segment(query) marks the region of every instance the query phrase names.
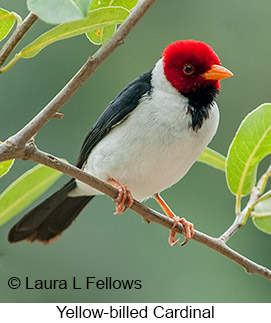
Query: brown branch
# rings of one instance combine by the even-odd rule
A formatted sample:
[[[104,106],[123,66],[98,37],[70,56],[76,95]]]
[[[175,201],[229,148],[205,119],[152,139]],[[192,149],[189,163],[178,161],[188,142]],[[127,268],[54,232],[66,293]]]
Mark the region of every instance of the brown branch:
[[[19,24],[12,35],[2,48],[0,52],[0,66],[2,66],[5,61],[8,57],[12,51],[30,28],[38,18],[35,14],[31,13],[28,14],[28,15],[21,24]]]
[[[76,92],[95,71],[106,58],[119,46],[123,43],[125,38],[155,1],[156,0],[147,0],[143,1],[139,1],[137,5],[111,38],[91,57],[89,57],[87,61],[77,73],[51,101],[47,106],[22,129],[14,137],[10,138],[10,142],[20,146],[24,144],[40,130],[52,117]]]
[[[52,118],[62,119],[64,116],[64,114],[62,113],[56,112],[55,115],[52,116]]]
[[[32,138],[58,111],[65,103],[82,85],[103,61],[121,44],[127,35],[152,4],[156,0],[146,0],[139,2],[135,8],[125,21],[107,43],[96,52],[94,56],[89,58],[85,64],[63,89],[52,100],[47,106],[22,129],[4,143],[0,145],[0,161],[8,160],[12,158],[29,159],[50,167],[79,180],[93,187],[114,199],[118,196],[118,191],[109,185],[97,179],[77,168],[49,154],[43,152],[37,149]],[[222,254],[245,268],[248,273],[252,273],[260,275],[271,280],[271,271],[264,267],[246,258],[230,248],[220,239],[214,238],[195,230],[194,240]],[[167,217],[151,209],[136,201],[131,208],[135,212],[142,216],[145,220],[155,222],[171,230],[174,222]],[[184,227],[179,223],[173,230],[184,235]]]
[[[29,159],[50,167],[70,176],[100,191],[113,199],[115,199],[118,195],[118,190],[94,177],[78,168],[67,163],[61,160],[56,157],[41,151],[37,149],[35,145],[31,142],[27,146],[25,153],[25,159]],[[268,269],[250,260],[227,246],[225,242],[218,238],[214,238],[207,235],[196,230],[192,239],[216,251],[242,266],[249,274],[257,274],[271,280],[271,270]],[[173,226],[173,220],[164,215],[149,208],[137,201],[135,201],[131,208],[135,212],[142,216],[145,221],[157,223],[171,230]],[[182,225],[178,224],[173,230],[181,234],[185,233]]]
[[[114,199],[118,196],[118,191],[114,188],[78,168],[67,163],[61,160],[56,157],[41,151],[36,148],[33,139],[26,144],[24,151],[20,150],[16,151],[16,147],[11,144],[11,149],[13,152],[14,157],[26,160],[32,160],[57,170],[72,177],[77,179]],[[242,266],[248,273],[257,274],[271,280],[271,270],[268,269],[252,261],[228,247],[224,241],[219,238],[214,238],[207,235],[196,230],[192,239],[216,251]],[[160,213],[155,211],[136,201],[135,201],[131,208],[135,212],[142,216],[145,221],[157,223],[171,230],[173,225],[173,220]],[[179,223],[173,230],[184,235],[184,227]],[[5,146],[9,144],[8,141],[2,145]]]
[[[98,67],[119,45],[123,44],[125,38],[155,1],[156,0],[145,0],[139,2],[126,19],[120,26],[113,36],[109,39],[107,43],[100,48],[92,57],[89,57],[87,61],[77,73],[49,103],[23,128],[14,135],[9,138],[4,144],[0,145],[0,162],[13,158],[21,158],[24,154],[25,145],[58,111],[76,92],[93,73]],[[11,149],[13,153],[10,154]]]

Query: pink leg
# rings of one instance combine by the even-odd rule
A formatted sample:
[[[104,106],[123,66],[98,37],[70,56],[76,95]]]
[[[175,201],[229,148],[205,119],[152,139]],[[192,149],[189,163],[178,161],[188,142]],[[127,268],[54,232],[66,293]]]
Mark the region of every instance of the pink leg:
[[[116,204],[116,212],[113,214],[120,214],[124,213],[128,206],[130,208],[134,202],[134,200],[132,196],[130,191],[128,190],[126,186],[123,186],[117,182],[117,181],[112,178],[111,177],[108,181],[109,184],[119,190],[119,194],[115,200]]]
[[[183,218],[180,219],[178,216],[176,216],[166,203],[159,194],[155,194],[154,197],[167,216],[173,219],[174,221],[173,225],[172,229],[173,228],[179,223],[181,223],[184,227],[186,232],[185,237],[185,241],[181,244],[182,246],[186,244],[192,237],[194,234],[194,229],[193,224],[187,221]],[[180,239],[175,240],[176,231],[170,230],[170,234],[168,239],[170,246],[174,246],[178,243]]]

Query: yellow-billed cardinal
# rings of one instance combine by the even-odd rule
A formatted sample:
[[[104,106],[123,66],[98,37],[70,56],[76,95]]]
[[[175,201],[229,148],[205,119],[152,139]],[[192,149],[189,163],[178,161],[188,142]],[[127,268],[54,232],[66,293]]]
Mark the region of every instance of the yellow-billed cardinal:
[[[211,47],[203,42],[191,40],[181,40],[168,45],[153,69],[140,76],[125,87],[109,105],[95,124],[84,140],[76,166],[96,177],[111,184],[119,190],[119,195],[116,201],[116,213],[123,213],[125,209],[133,204],[133,198],[141,201],[153,196],[167,215],[174,219],[174,224],[180,222],[184,225],[186,232],[186,243],[193,234],[193,225],[183,219],[177,218],[160,196],[159,193],[173,185],[182,178],[201,154],[216,132],[219,120],[219,112],[215,99],[219,91],[219,81],[233,75],[230,71],[220,65],[220,60]],[[70,225],[80,212],[93,197],[101,193],[89,186],[76,180],[72,179],[61,189],[29,212],[10,230],[8,238],[11,243],[26,239],[31,242],[37,240],[42,243],[48,243],[54,240]],[[169,244],[176,245],[175,234],[172,230],[169,237]]]

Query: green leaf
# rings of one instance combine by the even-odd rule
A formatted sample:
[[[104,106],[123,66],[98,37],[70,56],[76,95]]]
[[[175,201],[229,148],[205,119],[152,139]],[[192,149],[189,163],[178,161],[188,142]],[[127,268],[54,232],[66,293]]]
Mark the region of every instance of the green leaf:
[[[4,39],[12,28],[16,20],[13,14],[1,8],[0,9],[0,40]]]
[[[92,0],[74,0],[74,1],[79,8],[80,8],[86,18],[87,14],[87,13],[89,9],[88,9]]]
[[[0,162],[0,178],[4,176],[10,169],[14,162],[14,159],[10,160],[9,160],[2,162]],[[1,140],[0,143],[1,144],[2,144]]]
[[[41,165],[37,165],[25,173],[21,176],[8,187],[0,196],[0,225],[2,225],[8,221],[41,195],[44,192],[63,174],[48,167]]]
[[[58,26],[50,30],[42,35],[33,42],[24,48],[22,50],[18,55],[24,58],[29,58],[33,57],[39,53],[42,49],[54,42],[72,37],[100,28],[110,25],[115,24],[119,24],[123,22],[129,14],[129,10],[119,7],[113,7],[109,8],[103,8],[94,10],[89,12],[87,18],[64,24]]]
[[[208,147],[207,147],[201,155],[198,160],[198,162],[201,162],[220,170],[225,171],[225,158],[224,156]]]
[[[255,184],[258,165],[262,159],[271,153],[271,104],[263,104],[247,115],[241,124],[231,144],[226,161],[226,175],[229,188],[233,194],[237,195],[239,207],[240,205],[241,196],[249,194]]]
[[[0,163],[0,178],[4,176],[10,169],[14,162],[14,159],[6,161]]]
[[[255,208],[254,212],[252,213],[252,217],[254,225],[260,230],[268,234],[271,234],[271,199],[269,199],[261,202],[256,205]]]
[[[105,44],[108,40],[115,32],[116,31],[117,25],[112,25],[97,29],[93,31],[86,33],[87,38],[94,44],[97,45]]]
[[[115,25],[108,26],[91,31],[87,33],[86,34],[87,37],[93,44],[98,45],[102,45],[106,43],[111,37],[115,32],[117,28],[117,27],[116,23]],[[118,6],[128,9],[126,10],[131,10],[136,4],[138,0],[92,0],[91,4],[90,5],[89,10],[94,10],[100,8],[110,7],[114,6]]]
[[[81,19],[87,16],[88,8],[91,0],[27,0],[28,9],[34,13],[41,19],[48,23],[54,24],[58,24],[65,23]]]
[[[265,216],[259,217],[253,216],[253,223],[259,230],[264,232],[268,234],[271,234],[271,215],[269,216]]]
[[[271,177],[271,163],[268,168],[264,174],[263,174],[261,178],[257,184],[257,186],[259,190],[259,195],[262,195],[264,193],[267,183],[268,179]]]
[[[125,8],[129,10],[130,10],[135,6],[138,1],[139,0],[92,0],[90,5],[89,10],[97,9],[99,8],[106,7],[117,6]]]

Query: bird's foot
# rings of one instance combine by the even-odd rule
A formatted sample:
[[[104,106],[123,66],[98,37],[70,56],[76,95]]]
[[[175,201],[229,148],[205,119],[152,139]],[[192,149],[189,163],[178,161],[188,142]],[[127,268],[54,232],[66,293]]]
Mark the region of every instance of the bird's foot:
[[[191,239],[194,234],[194,229],[193,224],[187,221],[183,218],[180,219],[178,216],[176,216],[159,194],[155,194],[154,197],[167,216],[174,220],[173,224],[172,229],[179,223],[180,223],[184,226],[185,230],[185,240],[181,245],[183,246]],[[175,240],[176,232],[172,230],[170,230],[170,234],[168,240],[170,246],[174,246],[181,240],[179,239]]]
[[[119,193],[116,199],[115,198],[116,206],[116,212],[114,212],[115,215],[124,213],[128,206],[129,209],[132,205],[133,205],[134,201],[133,197],[131,193],[127,188],[127,186],[123,186],[120,184],[115,180],[111,178],[108,181],[109,184],[117,189],[118,189]]]
[[[180,219],[178,216],[176,216],[172,219],[174,220],[172,228],[176,228],[174,227],[179,223],[180,223],[184,226],[185,232],[185,239],[181,244],[181,246],[183,246],[193,237],[194,233],[194,227],[192,223],[183,218]],[[175,232],[172,230],[171,229],[168,241],[171,246],[175,246],[180,240],[180,239],[175,240],[175,238],[176,232]]]

